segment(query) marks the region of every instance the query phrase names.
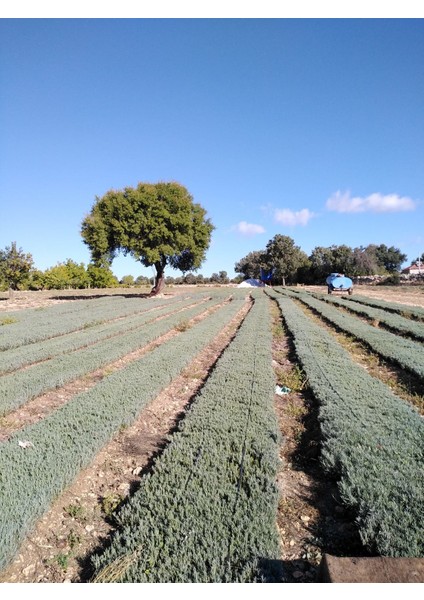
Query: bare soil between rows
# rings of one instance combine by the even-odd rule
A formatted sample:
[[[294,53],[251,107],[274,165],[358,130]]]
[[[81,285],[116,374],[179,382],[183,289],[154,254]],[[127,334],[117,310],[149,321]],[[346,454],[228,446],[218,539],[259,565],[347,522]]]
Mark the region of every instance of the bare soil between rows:
[[[92,576],[91,556],[108,544],[115,528],[113,513],[138,487],[142,476],[149,472],[156,457],[162,452],[215,363],[234,335],[249,306],[247,301],[243,310],[198,356],[194,362],[146,407],[132,426],[121,430],[97,456],[93,462],[55,502],[26,539],[12,563],[0,575],[0,582],[38,583],[89,582]],[[275,395],[275,408],[282,435],[280,452],[281,464],[277,482],[280,490],[280,501],[277,522],[281,543],[281,561],[285,582],[314,583],[319,580],[319,566],[324,552],[337,556],[365,556],[351,515],[347,514],[339,501],[336,482],[324,476],[319,465],[320,442],[317,415],[318,408],[305,384],[283,396]],[[289,338],[281,331],[274,335],[273,358],[276,379],[280,384],[298,365]],[[51,293],[25,292],[17,299],[0,301],[0,311],[6,312],[26,308],[37,308],[68,300],[52,298]],[[415,290],[408,294],[395,288],[368,292],[364,285],[357,293],[392,301],[424,307],[424,292]],[[59,389],[49,396],[54,410],[54,403],[64,391]],[[279,317],[274,306],[274,326],[278,325]],[[175,295],[173,289],[165,295]],[[72,390],[66,400],[76,393]]]

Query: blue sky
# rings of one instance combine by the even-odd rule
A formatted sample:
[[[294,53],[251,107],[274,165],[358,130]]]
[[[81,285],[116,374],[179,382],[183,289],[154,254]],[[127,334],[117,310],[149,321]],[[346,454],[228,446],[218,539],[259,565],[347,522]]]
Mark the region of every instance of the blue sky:
[[[80,236],[80,223],[98,197],[111,188],[119,189],[142,182],[179,181],[206,210],[216,229],[201,272],[206,276],[224,269],[232,277],[235,263],[252,250],[261,250],[276,233],[290,236],[308,255],[316,246],[384,244],[397,247],[408,256],[408,264],[424,250],[424,20],[413,19],[0,19],[0,248],[14,241],[33,256],[36,267],[43,270],[69,258],[87,264],[91,257]],[[117,258],[111,267],[117,276],[154,273],[129,258]],[[166,274],[178,275],[169,268]]]

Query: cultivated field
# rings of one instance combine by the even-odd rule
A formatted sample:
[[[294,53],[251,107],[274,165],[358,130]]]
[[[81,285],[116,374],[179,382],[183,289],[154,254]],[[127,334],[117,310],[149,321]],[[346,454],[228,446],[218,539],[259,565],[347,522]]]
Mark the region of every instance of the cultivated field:
[[[324,287],[257,289],[206,286],[169,288],[159,297],[149,298],[145,289],[18,293],[0,303],[0,582],[315,582],[322,554],[424,557],[422,526],[424,514],[423,442],[424,438],[424,291],[419,288],[356,288],[353,297],[328,296]]]

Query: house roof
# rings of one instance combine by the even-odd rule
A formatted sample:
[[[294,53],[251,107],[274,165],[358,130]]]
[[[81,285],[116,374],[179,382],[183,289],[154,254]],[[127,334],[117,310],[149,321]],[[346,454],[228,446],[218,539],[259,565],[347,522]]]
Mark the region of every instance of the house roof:
[[[424,273],[424,265],[419,265],[415,263],[414,263],[402,270],[403,273],[408,272],[412,270],[420,270],[422,269]]]

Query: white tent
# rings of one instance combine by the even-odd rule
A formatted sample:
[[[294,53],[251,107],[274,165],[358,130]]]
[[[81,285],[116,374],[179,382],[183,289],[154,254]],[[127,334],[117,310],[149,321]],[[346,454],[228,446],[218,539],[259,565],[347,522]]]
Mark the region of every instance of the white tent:
[[[248,279],[240,283],[237,287],[264,287],[264,284],[258,280],[254,279],[250,278],[252,279]]]

